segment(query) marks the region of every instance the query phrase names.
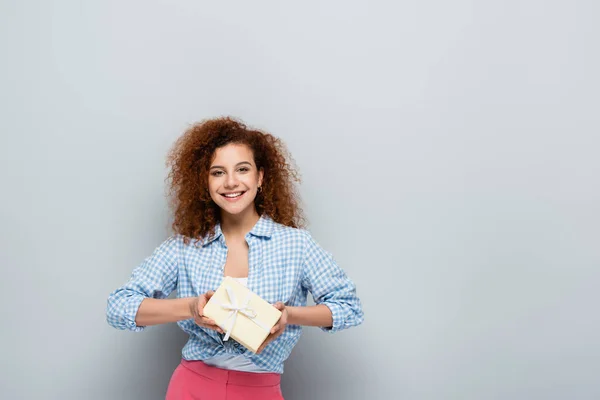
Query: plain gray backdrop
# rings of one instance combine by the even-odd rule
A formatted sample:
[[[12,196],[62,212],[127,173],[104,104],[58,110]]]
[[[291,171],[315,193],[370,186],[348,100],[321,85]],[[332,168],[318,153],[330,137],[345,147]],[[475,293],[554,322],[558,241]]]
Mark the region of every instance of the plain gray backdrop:
[[[285,140],[302,174],[301,195],[312,233],[356,282],[367,320],[361,326],[331,336],[309,327],[287,363],[282,385],[286,400],[433,399],[600,399],[600,292],[600,105],[598,1],[339,1],[315,2],[106,0],[96,1],[0,0],[1,307],[1,399],[161,399],[187,337],[174,325],[155,327],[141,334],[114,330],[105,323],[106,298],[169,233],[165,157],[172,143],[190,124],[206,118],[230,114]]]

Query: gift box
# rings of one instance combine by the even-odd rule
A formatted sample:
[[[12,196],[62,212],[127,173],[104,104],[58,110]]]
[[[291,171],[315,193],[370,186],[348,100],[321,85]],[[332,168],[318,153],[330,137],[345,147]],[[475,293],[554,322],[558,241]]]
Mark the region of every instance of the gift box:
[[[282,312],[251,291],[245,286],[231,277],[225,277],[222,283],[204,307],[203,314],[214,321],[225,333],[224,342],[231,337],[255,354],[269,334],[271,329],[278,321]]]

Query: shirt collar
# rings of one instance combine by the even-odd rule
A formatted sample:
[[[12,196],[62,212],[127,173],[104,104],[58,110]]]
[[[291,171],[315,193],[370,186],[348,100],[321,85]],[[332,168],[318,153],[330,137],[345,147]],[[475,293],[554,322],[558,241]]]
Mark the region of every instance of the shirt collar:
[[[270,238],[275,227],[275,223],[272,218],[265,214],[262,214],[254,226],[249,233],[249,235],[266,238]],[[221,226],[218,221],[214,228],[214,234],[205,240],[203,247],[220,238],[223,234],[222,233]]]

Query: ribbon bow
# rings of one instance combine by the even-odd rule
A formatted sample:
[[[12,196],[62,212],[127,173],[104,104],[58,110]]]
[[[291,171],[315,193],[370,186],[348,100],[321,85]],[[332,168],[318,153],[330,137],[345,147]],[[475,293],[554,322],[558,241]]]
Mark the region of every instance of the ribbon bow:
[[[258,326],[269,333],[270,328],[264,326],[261,322],[256,319],[257,314],[255,310],[249,307],[248,304],[253,293],[249,292],[245,300],[241,306],[238,305],[234,291],[228,286],[225,288],[231,303],[220,303],[221,307],[231,311],[221,326],[227,332],[223,340],[227,341],[234,326],[239,312],[247,317]],[[226,321],[230,320],[228,328],[223,327],[228,322]]]

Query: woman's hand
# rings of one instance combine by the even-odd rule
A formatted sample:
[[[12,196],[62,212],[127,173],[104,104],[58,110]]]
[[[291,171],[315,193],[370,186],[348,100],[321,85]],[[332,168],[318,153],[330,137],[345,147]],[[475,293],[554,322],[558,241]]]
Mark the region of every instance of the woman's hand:
[[[269,334],[263,343],[257,351],[257,354],[260,354],[267,345],[281,335],[285,329],[287,325],[288,317],[288,310],[283,302],[278,302],[273,306],[282,312],[279,321],[274,325]]]
[[[208,291],[208,292],[197,297],[192,298],[189,304],[191,314],[196,324],[202,327],[214,330],[220,333],[223,333],[223,330],[217,325],[216,325],[215,321],[204,316],[203,315],[203,310],[205,306],[214,293],[214,291]]]

